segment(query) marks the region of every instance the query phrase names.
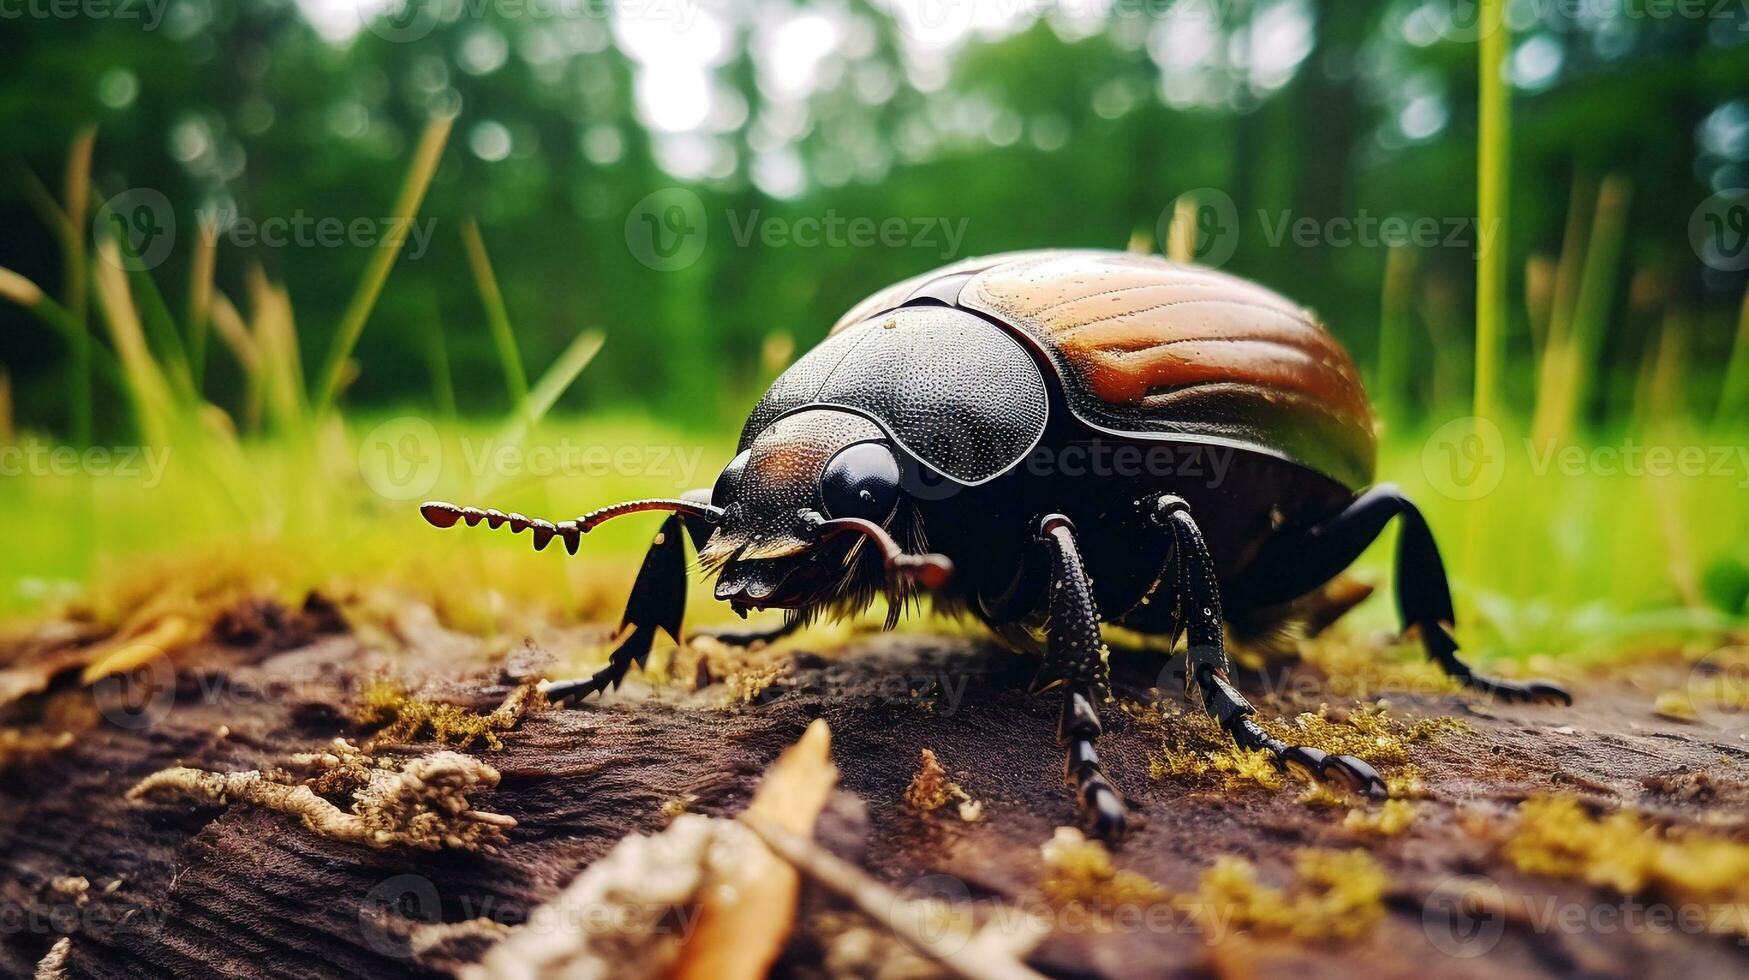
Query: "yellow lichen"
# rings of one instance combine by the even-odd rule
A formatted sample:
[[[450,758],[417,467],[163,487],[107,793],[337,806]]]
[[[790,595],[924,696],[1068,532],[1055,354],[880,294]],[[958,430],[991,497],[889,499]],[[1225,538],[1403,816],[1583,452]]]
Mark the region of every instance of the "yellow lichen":
[[[482,740],[490,750],[501,750],[504,745],[498,733],[513,729],[531,708],[544,702],[536,684],[526,683],[514,689],[494,711],[482,715],[458,705],[415,698],[391,683],[379,681],[364,690],[355,714],[355,721],[362,726],[379,728],[377,739],[389,742],[410,742],[424,737],[445,744],[467,749],[475,740]]]
[[[1159,755],[1150,758],[1150,776],[1156,780],[1175,779],[1194,782],[1211,781],[1218,776],[1228,790],[1248,787],[1275,790],[1283,786],[1283,779],[1267,752],[1243,750],[1234,745],[1229,737],[1203,712],[1155,713],[1158,709],[1149,708],[1147,718],[1169,725],[1170,729]]]
[[[1705,905],[1710,911],[1707,927],[1710,931],[1749,935],[1749,844],[1681,828],[1663,828],[1629,808],[1594,817],[1574,797],[1546,796],[1525,801],[1518,809],[1517,821],[1501,852],[1520,871],[1537,875],[1576,879],[1626,895],[1655,893],[1671,899]]]
[[[1672,690],[1659,693],[1653,704],[1653,712],[1659,716],[1678,721],[1698,721],[1698,712],[1688,693]]]
[[[1392,799],[1419,799],[1427,797],[1427,789],[1420,770],[1411,764],[1403,768],[1398,772],[1385,778],[1388,795]]]
[[[1406,637],[1391,649],[1382,649],[1346,636],[1327,634],[1299,644],[1302,659],[1324,676],[1325,689],[1330,697],[1338,699],[1373,699],[1399,692],[1438,694],[1460,691],[1461,687],[1421,653],[1414,637]]]
[[[1297,798],[1298,802],[1311,808],[1328,809],[1350,806],[1354,800],[1354,795],[1331,783],[1318,781],[1310,783],[1305,791]]]
[[[955,782],[947,778],[946,772],[931,749],[921,749],[920,767],[904,792],[903,799],[907,806],[922,813],[931,813],[952,802],[958,801],[957,813],[962,821],[975,822],[982,817],[982,806]]]
[[[1169,896],[1165,889],[1139,874],[1114,868],[1109,852],[1100,842],[1087,839],[1080,831],[1067,827],[1058,827],[1052,839],[1041,846],[1044,873],[1039,887],[1051,905],[1060,907],[1076,904],[1106,908],[1127,905],[1145,905],[1166,900]]]
[[[1383,897],[1390,880],[1365,851],[1336,851],[1309,849],[1296,854],[1296,883],[1288,889],[1271,888],[1258,880],[1254,865],[1238,857],[1222,856],[1202,875],[1198,892],[1175,903],[1199,925],[1211,940],[1219,941],[1229,929],[1245,929],[1309,941],[1357,937],[1372,928],[1384,915]]]
[[[1398,835],[1413,825],[1417,815],[1417,810],[1414,804],[1398,799],[1390,799],[1377,808],[1357,808],[1349,810],[1343,822],[1343,829],[1358,834],[1386,837]]]
[[[1409,761],[1409,746],[1429,742],[1446,733],[1466,730],[1466,723],[1454,718],[1423,718],[1405,722],[1389,715],[1382,704],[1370,704],[1343,712],[1334,711],[1326,704],[1316,712],[1302,713],[1287,722],[1264,723],[1264,727],[1288,743],[1304,745],[1330,753],[1356,756],[1375,766],[1403,765]]]

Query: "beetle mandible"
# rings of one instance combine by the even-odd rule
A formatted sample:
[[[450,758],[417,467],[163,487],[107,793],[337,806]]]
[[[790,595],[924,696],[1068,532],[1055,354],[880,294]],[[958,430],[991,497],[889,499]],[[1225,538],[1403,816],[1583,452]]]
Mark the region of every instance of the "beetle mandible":
[[[783,373],[753,409],[734,456],[711,490],[612,505],[560,524],[432,501],[421,508],[429,522],[532,529],[537,551],[559,536],[574,554],[581,535],[614,516],[650,510],[670,511],[631,588],[619,645],[594,677],[550,687],[554,700],[575,700],[614,686],[648,658],[657,629],[680,641],[688,538],[715,579],[715,597],[737,610],[783,608],[786,622],[776,630],[719,636],[737,644],[781,636],[821,615],[853,615],[884,594],[890,627],[920,594],[948,613],[972,613],[1010,646],[1042,657],[1034,691],[1062,688],[1058,736],[1086,823],[1104,837],[1120,836],[1129,818],[1123,798],[1104,773],[1095,747],[1109,678],[1101,621],[1186,643],[1185,686],[1241,748],[1267,751],[1280,768],[1378,796],[1385,784],[1366,761],[1282,742],[1253,720],[1254,709],[1228,679],[1226,623],[1284,624],[1296,599],[1322,586],[1351,564],[1394,517],[1401,526],[1396,559],[1398,613],[1443,671],[1470,688],[1504,698],[1571,703],[1566,691],[1546,681],[1515,682],[1476,674],[1458,657],[1449,589],[1435,540],[1418,509],[1392,484],[1373,485],[1377,447],[1371,410],[1349,354],[1307,311],[1270,290],[1231,275],[1134,253],[1046,249],[964,260],[876,292],[840,319],[827,338]]]

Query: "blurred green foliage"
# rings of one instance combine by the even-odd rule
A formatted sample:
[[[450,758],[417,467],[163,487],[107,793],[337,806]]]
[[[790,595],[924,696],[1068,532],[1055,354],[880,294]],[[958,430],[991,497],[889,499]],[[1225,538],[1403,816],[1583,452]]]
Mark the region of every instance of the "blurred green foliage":
[[[443,330],[461,412],[504,409],[504,385],[461,235],[469,218],[480,221],[527,364],[538,370],[585,327],[607,331],[607,349],[561,405],[570,410],[639,405],[680,421],[738,415],[760,380],[759,350],[773,333],[809,345],[843,309],[878,286],[945,262],[945,240],[864,247],[737,242],[749,220],[837,217],[965,223],[959,256],[1040,245],[1122,247],[1138,230],[1156,238],[1178,193],[1215,187],[1232,196],[1240,232],[1228,269],[1266,282],[1318,309],[1372,372],[1387,248],[1345,243],[1335,219],[1434,218],[1440,240],[1418,252],[1405,331],[1401,425],[1466,398],[1475,234],[1475,49],[1440,1],[1174,0],[1111,4],[984,4],[1009,13],[1001,28],[932,47],[868,2],[514,4],[415,0],[412,42],[331,26],[346,2],[166,0],[99,17],[10,16],[0,37],[0,144],[15,169],[0,186],[0,260],[55,293],[61,274],[50,234],[31,210],[24,168],[54,187],[76,129],[99,124],[94,176],[100,195],[153,187],[173,202],[180,243],[156,274],[173,308],[181,304],[199,211],[252,218],[381,218],[422,124],[432,113],[460,113],[422,216],[435,222],[425,254],[403,253],[357,350],[361,373],[345,397],[353,405],[429,403],[432,334]],[[1662,310],[1676,304],[1700,316],[1695,363],[1724,364],[1744,275],[1706,269],[1688,244],[1688,217],[1713,190],[1749,183],[1749,23],[1739,6],[1679,7],[1553,0],[1513,5],[1510,249],[1513,287],[1505,382],[1508,402],[1528,406],[1533,379],[1524,269],[1533,256],[1558,256],[1572,187],[1619,174],[1634,191],[1589,418],[1623,407]],[[220,238],[216,281],[233,298],[257,262],[294,297],[306,363],[325,350],[367,253],[359,247],[248,247]],[[12,376],[20,424],[67,431],[60,341],[0,307],[0,359]],[[706,246],[693,264],[671,271],[648,268],[628,245],[628,221],[645,195],[674,185],[694,189],[704,204]],[[651,56],[634,17],[670,20],[681,49],[705,26],[714,46],[691,62]],[[708,111],[683,133],[652,129],[694,72],[709,85]],[[209,384],[221,406],[241,399],[240,374],[215,356]],[[1690,393],[1695,411],[1710,411],[1719,372],[1700,371]],[[128,422],[108,398],[99,432],[119,439]],[[1334,230],[1301,244],[1289,223],[1308,218]],[[324,37],[305,11],[326,9]]]

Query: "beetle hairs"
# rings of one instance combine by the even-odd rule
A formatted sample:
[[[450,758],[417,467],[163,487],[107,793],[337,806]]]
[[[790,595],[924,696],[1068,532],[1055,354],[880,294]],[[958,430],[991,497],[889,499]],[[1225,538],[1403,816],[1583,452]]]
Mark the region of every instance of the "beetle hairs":
[[[472,528],[484,520],[489,528],[495,529],[508,524],[514,534],[532,529],[534,550],[541,552],[554,537],[562,537],[569,555],[577,552],[581,536],[608,520],[631,513],[656,510],[675,512],[714,523],[721,517],[721,509],[708,504],[685,500],[647,499],[616,504],[594,510],[574,520],[554,523],[543,519],[527,517],[519,513],[459,506],[441,501],[429,501],[421,505],[420,512],[427,522],[439,528],[449,528],[462,521]]]
[[[804,523],[818,540],[825,540],[847,532],[863,535],[879,552],[889,580],[905,580],[915,582],[930,590],[943,588],[952,576],[953,564],[946,556],[935,553],[906,553],[880,524],[860,518],[847,518],[826,519],[816,511],[806,509],[801,515]]]

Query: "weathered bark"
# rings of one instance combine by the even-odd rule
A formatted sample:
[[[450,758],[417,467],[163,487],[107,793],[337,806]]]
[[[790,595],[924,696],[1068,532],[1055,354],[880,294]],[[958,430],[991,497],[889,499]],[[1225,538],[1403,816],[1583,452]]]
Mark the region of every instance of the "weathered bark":
[[[305,976],[431,975],[476,962],[502,929],[458,924],[449,942],[432,942],[424,923],[519,922],[627,834],[659,831],[678,807],[715,817],[738,814],[766,766],[818,716],[830,722],[841,787],[817,831],[822,843],[896,888],[937,894],[943,882],[986,909],[1039,896],[1041,845],[1074,816],[1054,739],[1055,699],[1024,694],[1034,665],[981,643],[919,635],[862,638],[828,657],[797,651],[782,678],[750,704],[726,708],[723,684],[650,687],[639,677],[601,703],[529,714],[496,752],[477,744],[467,749],[499,773],[498,786],[470,803],[516,820],[495,851],[380,849],[318,835],[296,816],[247,804],[126,798],[130,786],[173,765],[218,771],[268,770],[344,736],[363,745],[372,735],[351,720],[362,689],[385,674],[419,684],[419,693],[489,711],[523,678],[547,668],[537,651],[522,647],[506,661],[373,652],[341,632],[287,650],[260,636],[248,648],[213,644],[179,654],[176,703],[151,724],[131,729],[100,719],[63,747],[13,755],[0,780],[0,973],[28,976],[63,936],[66,976],[257,974]],[[1184,722],[1106,710],[1105,767],[1145,820],[1114,860],[1173,893],[1188,894],[1217,855],[1243,856],[1270,882],[1288,881],[1293,852],[1304,847],[1365,848],[1391,878],[1383,921],[1354,941],[1300,942],[1252,932],[1211,942],[1181,921],[1095,929],[1065,916],[1027,962],[1045,974],[1125,977],[1233,973],[1291,977],[1336,976],[1543,976],[1585,971],[1622,976],[1742,976],[1749,956],[1731,937],[1586,929],[1567,933],[1512,921],[1487,956],[1469,960],[1437,953],[1423,919],[1425,899],[1448,875],[1485,873],[1507,892],[1587,906],[1621,901],[1580,882],[1530,877],[1511,868],[1477,822],[1508,820],[1517,801],[1542,790],[1574,793],[1602,804],[1631,804],[1678,823],[1726,820],[1715,832],[1740,835],[1749,789],[1749,745],[1730,731],[1664,720],[1650,712],[1653,693],[1685,684],[1685,668],[1674,663],[1576,684],[1577,708],[1487,705],[1450,693],[1393,696],[1390,711],[1401,717],[1456,714],[1469,726],[1408,747],[1428,789],[1413,826],[1394,838],[1370,837],[1342,829],[1342,813],[1300,804],[1295,787],[1274,791],[1149,777],[1149,764]],[[842,920],[847,906],[804,884],[801,914],[778,971],[789,976],[826,973],[827,922]],[[952,806],[922,815],[902,801],[926,747],[983,810],[978,823],[961,822]],[[63,670],[48,691],[12,706],[9,724],[24,731],[89,695]],[[1332,698],[1309,668],[1299,668],[1294,697],[1267,697],[1254,676],[1243,683],[1269,717],[1309,710]],[[1145,703],[1159,664],[1119,657],[1119,695]],[[423,742],[396,750],[412,756],[445,748]]]

